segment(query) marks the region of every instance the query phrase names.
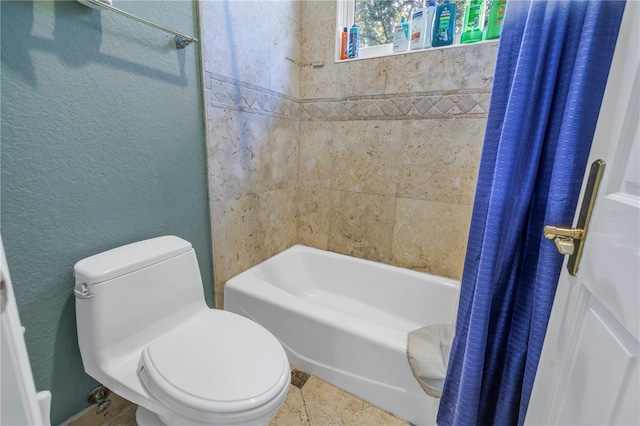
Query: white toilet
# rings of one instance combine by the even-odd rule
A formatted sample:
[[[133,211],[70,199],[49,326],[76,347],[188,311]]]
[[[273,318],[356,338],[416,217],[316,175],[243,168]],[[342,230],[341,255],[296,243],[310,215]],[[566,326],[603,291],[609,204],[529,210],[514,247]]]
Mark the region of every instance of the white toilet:
[[[136,415],[137,425],[264,425],[274,416],[285,400],[290,382],[290,368],[286,354],[277,339],[261,326],[237,314],[209,308],[205,302],[202,283],[195,253],[190,243],[175,236],[164,236],[127,245],[81,260],[75,266],[75,287],[78,339],[85,372],[119,395],[139,405]]]

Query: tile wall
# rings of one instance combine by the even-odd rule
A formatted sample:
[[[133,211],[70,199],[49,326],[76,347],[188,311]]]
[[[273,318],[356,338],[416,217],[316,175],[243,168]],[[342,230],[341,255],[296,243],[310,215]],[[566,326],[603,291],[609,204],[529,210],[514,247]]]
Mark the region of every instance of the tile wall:
[[[304,1],[301,12],[302,35],[301,63],[317,65],[301,67],[300,99],[301,111],[299,148],[298,237],[302,244],[455,278],[461,277],[476,181],[498,44],[494,42],[435,50],[368,60],[334,63],[336,1]]]
[[[223,283],[238,273],[297,243],[460,279],[497,50],[495,42],[366,60],[334,64],[335,0],[268,1],[201,1],[207,110],[209,177],[213,240],[216,305],[221,307]]]
[[[301,3],[295,0],[283,1],[227,1],[200,1],[207,112],[207,148],[213,243],[215,293],[216,307],[223,307],[223,285],[229,278],[296,243],[297,239],[297,187],[299,122],[297,110],[299,97],[300,11]]]

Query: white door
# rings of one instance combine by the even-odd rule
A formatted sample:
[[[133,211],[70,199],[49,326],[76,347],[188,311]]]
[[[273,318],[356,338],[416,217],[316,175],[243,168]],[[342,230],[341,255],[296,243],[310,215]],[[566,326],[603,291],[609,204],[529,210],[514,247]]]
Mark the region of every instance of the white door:
[[[600,158],[607,162],[584,245],[584,250],[577,275],[572,278],[564,267],[561,275],[526,420],[530,425],[549,425],[554,424],[583,425],[640,424],[640,377],[638,360],[640,345],[640,98],[640,2],[627,1],[588,164]],[[580,199],[584,198],[585,179]]]
[[[0,239],[0,281],[1,285],[0,306],[0,381],[0,425],[10,425],[14,426],[29,425],[49,425],[49,411],[51,395],[48,391],[36,393],[25,344],[22,334],[19,317],[1,238]]]

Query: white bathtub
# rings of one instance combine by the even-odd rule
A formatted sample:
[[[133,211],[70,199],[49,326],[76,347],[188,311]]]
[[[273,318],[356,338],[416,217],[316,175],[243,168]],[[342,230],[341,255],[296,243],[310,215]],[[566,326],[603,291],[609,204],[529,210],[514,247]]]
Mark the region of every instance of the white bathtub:
[[[426,395],[413,376],[406,355],[407,333],[424,325],[453,322],[459,293],[459,281],[297,245],[236,276],[228,281],[225,288],[225,309],[250,318],[264,326],[281,341],[293,365],[414,424],[435,424],[439,400]]]

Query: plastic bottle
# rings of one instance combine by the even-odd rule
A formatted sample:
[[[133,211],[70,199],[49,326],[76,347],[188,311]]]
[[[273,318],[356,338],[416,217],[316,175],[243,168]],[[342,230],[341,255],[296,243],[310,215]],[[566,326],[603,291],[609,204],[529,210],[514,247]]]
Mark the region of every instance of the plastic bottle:
[[[355,22],[349,31],[349,49],[348,58],[357,58],[358,56],[359,31],[358,25]]]
[[[433,24],[434,22],[436,10],[436,5],[435,1],[429,1],[427,9],[427,28],[425,36],[425,48],[432,47]]]
[[[427,12],[424,1],[422,7],[416,9],[411,15],[410,32],[410,50],[416,50],[424,48],[424,34],[426,27],[426,16]]]
[[[341,34],[340,60],[348,59],[349,51],[348,52],[349,46],[349,32],[347,27],[344,27],[343,31]]]
[[[485,0],[467,0],[466,4],[462,34],[460,39],[460,43],[469,43],[481,41],[483,36],[485,15]]]
[[[427,7],[424,6],[413,12],[411,19],[410,42],[410,49],[415,50],[427,48],[431,47],[431,41],[432,25],[435,12],[435,2],[430,1]]]
[[[487,27],[486,38],[487,40],[492,39],[499,38],[501,33],[503,22],[504,17],[506,10],[506,6],[507,0],[493,0],[491,4],[489,15],[489,19]]]
[[[451,45],[454,40],[454,34],[456,10],[456,5],[448,0],[444,0],[444,3],[440,5],[436,8],[435,18],[433,26],[433,32],[432,43],[433,47]]]
[[[409,40],[409,24],[405,19],[403,16],[401,19],[401,24],[405,33],[405,37]]]
[[[393,29],[393,53],[403,52],[407,51],[409,46],[409,25],[406,21],[404,17],[402,17],[400,23],[396,24]]]

